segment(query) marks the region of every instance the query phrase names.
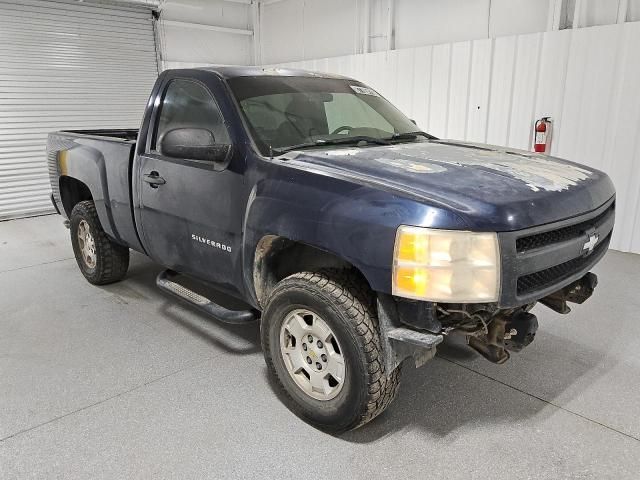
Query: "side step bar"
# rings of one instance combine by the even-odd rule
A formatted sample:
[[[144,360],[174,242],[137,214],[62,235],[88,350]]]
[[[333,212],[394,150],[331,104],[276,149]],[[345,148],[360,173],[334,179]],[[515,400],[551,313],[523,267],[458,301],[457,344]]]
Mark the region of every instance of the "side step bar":
[[[213,302],[209,299],[177,283],[172,279],[180,274],[171,270],[165,270],[158,275],[156,281],[157,286],[162,290],[190,304],[218,320],[225,323],[236,324],[244,324],[249,323],[257,319],[255,312],[248,310],[229,310]]]

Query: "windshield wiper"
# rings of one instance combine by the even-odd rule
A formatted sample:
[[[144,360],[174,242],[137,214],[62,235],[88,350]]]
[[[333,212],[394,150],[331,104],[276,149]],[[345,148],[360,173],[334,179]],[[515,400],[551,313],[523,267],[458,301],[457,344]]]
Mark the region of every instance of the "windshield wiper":
[[[433,140],[438,138],[423,131],[412,131],[414,132],[396,133],[390,137],[384,139],[388,141],[399,140],[413,140],[418,136],[422,136],[428,139]]]
[[[294,150],[317,147],[336,145],[347,145],[352,144],[357,145],[361,143],[361,142],[365,144],[370,143],[381,145],[390,145],[389,139],[386,139],[368,136],[353,136],[339,139],[319,139],[312,142],[307,142],[296,145],[275,149],[272,151],[278,154],[282,154]]]

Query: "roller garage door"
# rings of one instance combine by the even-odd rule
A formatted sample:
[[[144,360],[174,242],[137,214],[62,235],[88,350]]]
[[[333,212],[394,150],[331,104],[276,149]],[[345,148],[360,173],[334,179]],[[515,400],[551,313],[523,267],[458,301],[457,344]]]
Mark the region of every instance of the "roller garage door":
[[[0,0],[0,220],[40,214],[53,211],[49,198],[51,188],[49,184],[45,149],[48,132],[63,129],[103,128],[138,128],[149,93],[158,73],[151,9],[116,6],[64,0]]]

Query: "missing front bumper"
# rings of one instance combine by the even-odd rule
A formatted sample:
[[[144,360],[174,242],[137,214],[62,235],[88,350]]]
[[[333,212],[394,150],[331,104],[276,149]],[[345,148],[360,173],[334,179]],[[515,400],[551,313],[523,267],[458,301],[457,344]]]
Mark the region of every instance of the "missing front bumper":
[[[531,343],[535,337],[538,327],[538,322],[536,316],[526,310],[518,310],[507,315],[503,313],[496,315],[488,325],[485,333],[481,335],[470,336],[468,340],[469,346],[479,353],[491,362],[501,364],[510,358],[510,351],[518,352]],[[539,302],[557,312],[563,314],[568,314],[571,310],[567,304],[568,302],[581,304],[591,297],[597,284],[597,276],[592,273],[587,273],[580,279],[546,297],[542,298]]]

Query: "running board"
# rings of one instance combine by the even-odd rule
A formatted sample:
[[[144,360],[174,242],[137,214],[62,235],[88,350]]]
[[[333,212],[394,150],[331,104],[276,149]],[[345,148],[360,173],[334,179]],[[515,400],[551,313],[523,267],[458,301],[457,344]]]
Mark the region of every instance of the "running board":
[[[209,299],[173,281],[173,278],[180,274],[171,270],[165,270],[158,275],[156,281],[157,286],[162,290],[190,304],[218,320],[225,323],[236,324],[245,324],[257,320],[256,314],[250,310],[229,310],[213,302]]]

